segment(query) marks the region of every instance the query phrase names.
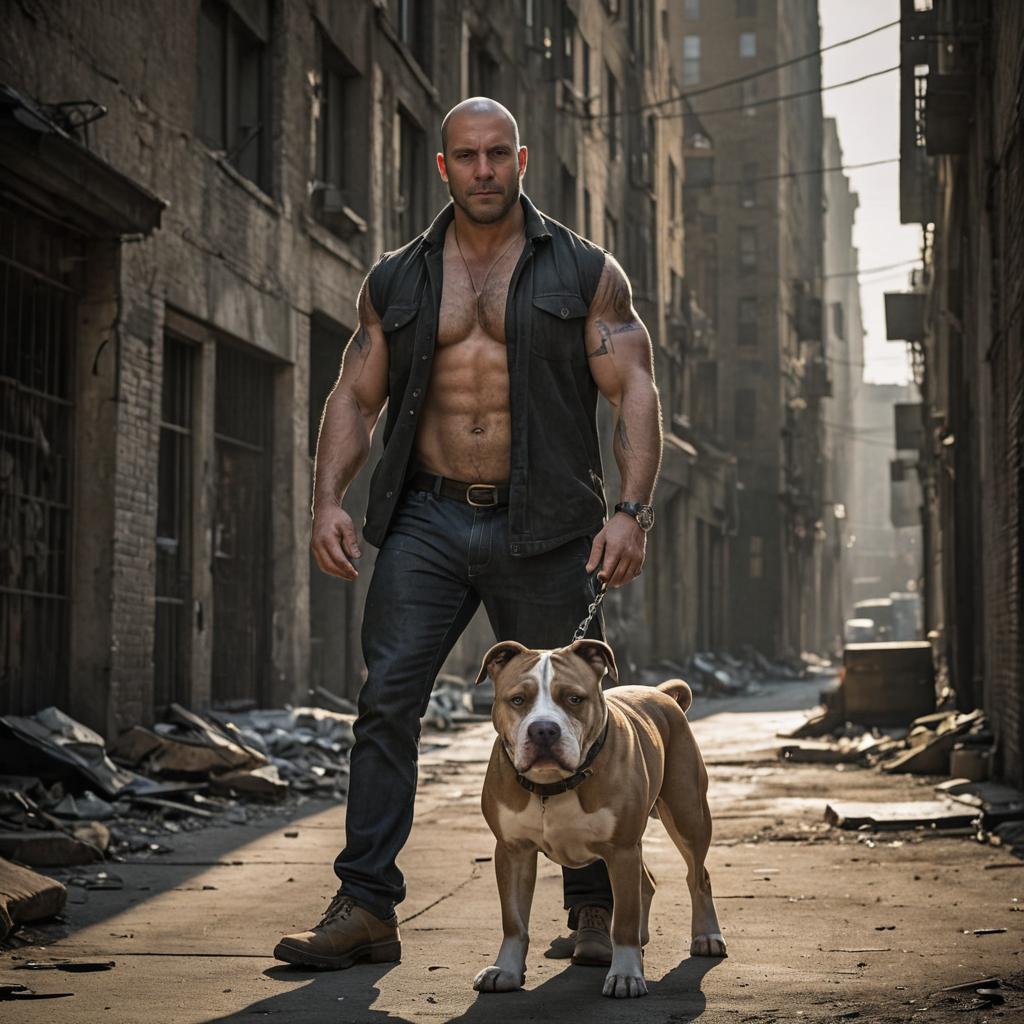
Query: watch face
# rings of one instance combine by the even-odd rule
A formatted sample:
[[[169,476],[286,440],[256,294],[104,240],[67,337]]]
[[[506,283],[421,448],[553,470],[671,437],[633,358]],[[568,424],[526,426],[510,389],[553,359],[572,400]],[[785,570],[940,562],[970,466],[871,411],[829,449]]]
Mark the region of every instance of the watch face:
[[[650,530],[654,524],[654,511],[652,507],[647,505],[642,505],[638,510],[636,516],[637,522],[644,531]]]

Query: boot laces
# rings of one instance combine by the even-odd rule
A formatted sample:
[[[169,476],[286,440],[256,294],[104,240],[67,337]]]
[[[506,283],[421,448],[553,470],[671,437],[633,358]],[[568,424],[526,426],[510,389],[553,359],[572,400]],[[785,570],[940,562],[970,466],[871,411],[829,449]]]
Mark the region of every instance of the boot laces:
[[[593,928],[602,931],[607,931],[606,912],[603,908],[595,906],[584,906],[578,911],[577,922],[577,929]]]
[[[353,899],[344,895],[339,892],[332,898],[328,907],[318,924],[317,927],[323,927],[339,919],[344,920],[350,915],[355,905]]]

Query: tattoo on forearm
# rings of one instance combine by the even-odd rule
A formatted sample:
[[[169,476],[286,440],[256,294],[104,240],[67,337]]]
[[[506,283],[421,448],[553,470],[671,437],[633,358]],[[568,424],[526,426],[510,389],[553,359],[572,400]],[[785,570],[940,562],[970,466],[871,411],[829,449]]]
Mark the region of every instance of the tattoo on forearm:
[[[625,423],[624,418],[620,413],[616,426],[615,433],[615,437],[618,442],[621,449],[625,452],[632,452],[632,446],[629,440]]]

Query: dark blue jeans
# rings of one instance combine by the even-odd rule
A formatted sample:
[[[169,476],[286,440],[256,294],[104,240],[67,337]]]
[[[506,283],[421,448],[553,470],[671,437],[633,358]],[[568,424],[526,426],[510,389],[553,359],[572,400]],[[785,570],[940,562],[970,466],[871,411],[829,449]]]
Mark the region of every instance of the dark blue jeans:
[[[351,752],[345,847],[334,863],[345,893],[380,918],[388,919],[407,892],[396,860],[410,833],[413,818],[420,725],[438,671],[482,601],[497,640],[512,639],[532,648],[552,648],[567,645],[594,596],[594,583],[585,570],[591,543],[583,536],[547,553],[520,559],[509,556],[508,507],[478,508],[425,491],[409,491],[398,509],[392,528],[378,554],[366,601],[362,626],[362,646],[368,674],[359,696],[354,746]],[[580,870],[563,869],[565,904],[573,923],[574,908],[586,905],[612,906],[611,887],[603,860]],[[587,634],[602,639],[601,623],[596,615]]]

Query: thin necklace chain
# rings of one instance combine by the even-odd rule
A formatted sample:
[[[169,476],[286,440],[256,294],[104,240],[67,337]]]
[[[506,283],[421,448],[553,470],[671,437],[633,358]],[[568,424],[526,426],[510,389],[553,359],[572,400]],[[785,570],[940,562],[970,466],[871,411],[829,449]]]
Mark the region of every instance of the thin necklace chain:
[[[481,320],[480,302],[488,281],[492,272],[497,265],[512,248],[514,244],[522,239],[523,234],[517,234],[489,266],[480,289],[477,288],[460,243],[457,229],[457,225],[453,224],[453,230],[456,246],[465,268],[476,297],[477,313],[477,319]]]

